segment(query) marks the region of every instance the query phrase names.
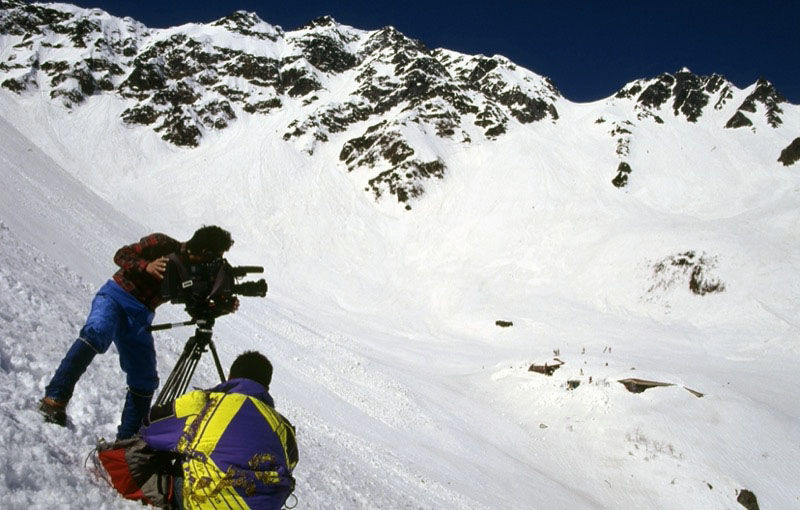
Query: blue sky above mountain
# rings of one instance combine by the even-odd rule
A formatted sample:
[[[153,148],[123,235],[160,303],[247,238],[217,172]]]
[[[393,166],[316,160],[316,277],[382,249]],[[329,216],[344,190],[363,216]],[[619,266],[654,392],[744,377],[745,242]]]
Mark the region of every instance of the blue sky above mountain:
[[[647,3],[623,3],[573,2],[554,5],[540,2],[488,2],[468,1],[457,3],[440,1],[374,2],[336,2],[312,0],[296,3],[269,3],[251,0],[225,2],[176,0],[166,3],[153,1],[123,2],[112,0],[82,0],[75,3],[84,7],[98,7],[118,16],[129,16],[155,29],[192,22],[209,22],[239,9],[255,12],[264,20],[288,30],[298,27],[319,16],[330,15],[341,23],[368,30],[390,25],[431,48],[442,47],[470,54],[504,55],[516,63],[552,79],[568,100],[581,102],[597,100],[613,94],[629,81],[675,71],[685,66],[698,74],[720,73],[741,88],[764,76],[792,103],[800,103],[800,74],[795,63],[800,44],[795,24],[800,17],[800,4],[784,0],[761,2],[726,1]]]

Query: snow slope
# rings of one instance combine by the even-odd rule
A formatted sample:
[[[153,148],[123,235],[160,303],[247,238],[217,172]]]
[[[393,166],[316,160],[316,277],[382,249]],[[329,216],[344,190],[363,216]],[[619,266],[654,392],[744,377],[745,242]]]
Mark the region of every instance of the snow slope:
[[[275,364],[274,396],[279,410],[297,426],[301,460],[296,472],[298,508],[545,508],[741,508],[736,497],[743,488],[755,492],[762,508],[800,508],[800,406],[791,386],[800,356],[800,253],[800,177],[797,166],[785,168],[774,159],[800,130],[800,108],[786,104],[783,126],[724,131],[718,126],[750,91],[735,91],[729,109],[693,124],[674,118],[666,105],[664,127],[637,117],[622,99],[580,105],[558,99],[559,121],[524,125],[512,122],[505,136],[466,145],[435,137],[413,140],[447,162],[446,178],[429,183],[411,213],[363,191],[365,176],[344,170],[337,155],[346,132],[315,148],[313,158],[280,136],[296,111],[242,117],[192,150],[168,144],[149,128],[124,126],[118,119],[126,103],[110,95],[93,95],[72,111],[36,94],[17,95],[0,88],[0,501],[7,508],[139,508],[117,497],[83,462],[98,437],[113,437],[125,389],[113,351],[97,359],[82,380],[71,405],[68,430],[43,424],[33,408],[53,370],[82,324],[94,291],[112,274],[114,250],[154,230],[185,239],[201,224],[218,223],[232,231],[236,243],[228,258],[235,264],[264,264],[271,290],[266,299],[243,299],[241,311],[217,322],[215,338],[224,366],[245,349],[261,349]],[[157,333],[160,372],[164,381],[191,329]],[[620,159],[612,128],[633,124],[625,159],[633,168],[628,187],[619,190],[609,183]],[[635,377],[673,384],[631,394],[618,380]],[[212,362],[204,359],[193,384],[207,387],[216,381]],[[531,364],[553,363],[555,357],[566,363],[550,377],[527,370]],[[182,309],[167,304],[158,311],[157,322],[183,319]],[[691,282],[724,284],[724,293],[693,294]],[[498,328],[497,320],[513,321],[511,328]]]
[[[242,215],[228,218],[238,242],[230,257],[236,263],[266,263],[271,290],[267,300],[245,300],[239,314],[219,320],[216,337],[224,365],[245,348],[260,348],[274,360],[277,406],[298,425],[301,451],[297,494],[302,508],[671,508],[732,508],[739,489],[754,490],[764,507],[797,508],[799,495],[793,481],[798,465],[798,406],[788,385],[798,358],[797,289],[797,184],[778,185],[770,207],[755,207],[733,219],[664,214],[647,207],[591,198],[591,182],[563,176],[584,197],[548,204],[559,177],[508,166],[501,185],[490,171],[452,178],[410,217],[376,214],[348,190],[340,174],[285,164],[269,168],[263,210],[253,186],[242,186],[236,209],[203,183],[191,185],[187,169],[183,192],[129,215],[147,226],[140,226],[76,181],[9,124],[2,121],[2,278],[2,490],[11,507],[125,507],[82,463],[97,436],[112,436],[124,390],[112,353],[96,360],[71,403],[71,429],[43,425],[31,407],[81,323],[93,292],[111,272],[110,256],[117,246],[155,229],[187,236],[199,222],[213,221],[229,207]],[[700,298],[689,293],[681,273],[647,296],[649,268],[643,263],[684,249],[703,249],[721,257],[717,272],[729,291]],[[160,372],[165,376],[191,330],[158,334]],[[677,384],[633,395],[615,380],[635,376]],[[527,371],[529,364],[551,360],[555,348],[566,365],[550,378]],[[185,154],[185,168],[202,158],[242,161],[237,144],[220,155],[210,151]],[[213,367],[206,359],[194,384],[213,384]],[[169,306],[158,315],[163,320],[182,317],[179,309]],[[147,178],[132,190],[144,197],[150,192]],[[495,319],[514,320],[510,330],[494,327]],[[582,381],[572,392],[565,387],[568,378]],[[699,399],[681,386],[706,394]]]

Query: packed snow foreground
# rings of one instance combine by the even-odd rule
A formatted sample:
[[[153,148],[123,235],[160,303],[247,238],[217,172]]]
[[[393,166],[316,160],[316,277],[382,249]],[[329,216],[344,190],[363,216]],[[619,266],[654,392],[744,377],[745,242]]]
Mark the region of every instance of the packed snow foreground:
[[[222,131],[207,131],[197,148],[177,146],[149,127],[122,123],[119,116],[139,100],[97,92],[70,109],[48,93],[56,86],[40,76],[25,90],[0,89],[0,504],[4,508],[141,508],[120,498],[85,461],[99,437],[113,438],[126,389],[113,350],[93,362],[70,403],[68,429],[45,424],[34,408],[56,366],[83,323],[93,293],[112,275],[114,250],[156,230],[183,240],[202,224],[219,224],[232,232],[236,242],[228,257],[233,265],[265,265],[270,291],[265,299],[243,299],[239,313],[218,319],[213,334],[224,367],[245,349],[267,354],[276,367],[271,390],[277,408],[297,426],[300,460],[296,471],[298,508],[552,509],[581,508],[741,508],[752,493],[762,508],[800,508],[800,403],[791,384],[800,358],[800,253],[800,166],[777,163],[778,155],[800,131],[799,107],[781,101],[781,122],[773,127],[768,102],[740,111],[763,84],[743,90],[722,87],[696,123],[667,103],[641,109],[627,97],[670,79],[629,85],[615,98],[579,106],[549,92],[542,122],[526,123],[509,113],[503,134],[486,134],[467,113],[456,121],[470,143],[425,134],[398,109],[383,112],[416,153],[441,160],[448,170],[406,205],[365,185],[375,173],[339,157],[343,146],[370,127],[362,120],[313,142],[283,137],[287,125],[317,107],[298,98],[270,116],[250,115],[234,104],[237,117]],[[155,333],[160,375],[165,380],[192,331],[188,328]],[[330,74],[316,101],[332,101],[355,82],[352,76]],[[212,361],[202,359],[192,386],[209,387],[218,381]],[[3,59],[32,50],[8,34],[1,36]],[[161,306],[156,323],[187,319],[179,306]],[[221,37],[201,24],[182,27],[195,37]],[[726,129],[724,124],[743,111],[751,126]],[[470,60],[442,51],[437,56],[458,68]],[[612,171],[623,161],[631,167],[616,182]],[[44,55],[60,42],[35,46]],[[529,75],[503,71],[505,80]],[[122,23],[94,10],[105,23]],[[281,36],[265,23],[259,30]]]

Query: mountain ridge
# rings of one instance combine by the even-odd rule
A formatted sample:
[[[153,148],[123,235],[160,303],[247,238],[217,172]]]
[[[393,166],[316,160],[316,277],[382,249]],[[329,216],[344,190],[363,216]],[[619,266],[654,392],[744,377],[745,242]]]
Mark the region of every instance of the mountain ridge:
[[[560,123],[565,105],[570,105],[550,80],[518,66],[502,56],[466,55],[444,49],[433,50],[390,27],[367,32],[337,23],[331,16],[322,16],[289,33],[264,21],[257,14],[239,11],[207,24],[191,24],[165,29],[150,29],[130,18],[116,18],[98,9],[83,9],[62,4],[26,4],[18,0],[2,0],[0,19],[0,87],[17,95],[38,91],[69,110],[81,107],[89,96],[109,94],[126,105],[119,120],[130,126],[151,129],[168,143],[187,149],[196,148],[209,133],[223,130],[247,115],[284,116],[283,140],[312,157],[321,144],[336,143],[339,163],[344,171],[365,173],[364,190],[379,200],[388,195],[407,207],[425,192],[426,182],[446,176],[449,162],[429,147],[436,138],[464,145],[493,142],[511,130],[531,128],[542,122]],[[725,120],[714,120],[715,128],[759,130],[764,118],[768,127],[776,129],[798,111],[765,79],[741,91],[720,75],[698,76],[685,69],[653,78],[634,80],[604,102],[617,104],[623,118],[610,130],[620,162],[610,183],[620,188],[627,186],[634,163],[629,161],[634,123],[650,119],[659,124],[671,119],[697,124],[724,112]],[[785,135],[785,145],[775,152],[775,162],[794,137]]]
[[[459,509],[530,508],[533,501],[556,508],[738,508],[737,495],[751,490],[766,508],[791,508],[796,501],[800,409],[788,386],[797,365],[800,209],[799,144],[779,155],[800,132],[798,107],[778,101],[780,125],[770,126],[768,101],[752,100],[751,126],[724,128],[759,85],[711,93],[699,76],[675,90],[677,70],[664,100],[643,106],[637,99],[658,77],[646,79],[637,95],[573,104],[549,81],[504,59],[426,48],[394,30],[362,32],[321,17],[290,33],[241,12],[214,24],[191,24],[160,30],[63,5],[53,8],[57,27],[0,34],[1,82],[30,75],[27,87],[16,93],[0,85],[1,244],[0,375],[0,445],[27,445],[7,458],[0,490],[13,508],[48,508],[65,500],[77,507],[133,507],[80,467],[98,435],[114,436],[124,385],[113,353],[97,360],[70,406],[73,429],[52,429],[31,408],[79,327],[92,294],[113,271],[113,250],[154,230],[185,240],[201,224],[220,224],[236,238],[230,263],[263,265],[271,289],[266,299],[243,299],[240,311],[217,322],[214,334],[224,365],[245,349],[265,352],[276,366],[275,391],[281,409],[297,425],[303,458],[296,471],[298,500],[306,508],[413,507]],[[159,368],[166,376],[191,331],[178,329],[158,336]],[[181,122],[199,131],[196,148],[167,141]],[[209,388],[218,376],[205,359],[193,384]],[[161,307],[158,322],[186,319],[179,306]],[[660,385],[636,395],[626,388],[631,378]],[[550,375],[532,372],[530,366],[560,366]],[[122,121],[140,111],[151,123]],[[100,30],[76,29],[85,18]]]

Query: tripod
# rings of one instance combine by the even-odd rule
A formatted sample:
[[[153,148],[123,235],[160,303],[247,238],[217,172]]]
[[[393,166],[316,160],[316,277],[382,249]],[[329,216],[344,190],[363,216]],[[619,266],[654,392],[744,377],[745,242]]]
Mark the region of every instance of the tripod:
[[[203,353],[208,349],[212,354],[221,382],[225,382],[226,380],[212,337],[212,330],[216,319],[211,318],[194,318],[190,321],[181,323],[157,325],[150,328],[151,331],[169,329],[175,326],[181,326],[197,324],[196,332],[187,342],[181,355],[158,396],[155,405],[162,405],[175,399],[182,395],[188,387],[197,365]]]

